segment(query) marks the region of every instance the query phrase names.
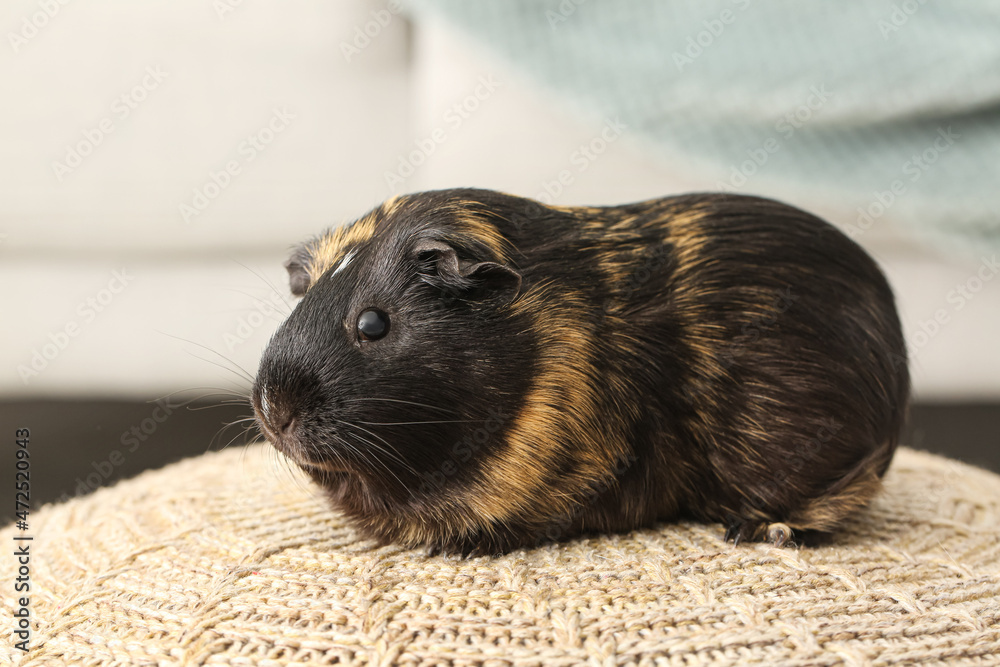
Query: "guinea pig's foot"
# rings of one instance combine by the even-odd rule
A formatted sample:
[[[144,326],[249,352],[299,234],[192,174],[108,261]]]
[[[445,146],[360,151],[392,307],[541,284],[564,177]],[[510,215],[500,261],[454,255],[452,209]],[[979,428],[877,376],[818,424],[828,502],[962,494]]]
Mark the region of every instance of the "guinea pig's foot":
[[[766,542],[778,547],[782,547],[791,540],[793,533],[792,529],[786,524],[778,522],[770,523],[755,519],[745,519],[737,517],[729,517],[726,522],[727,528],[724,538],[726,542],[732,541],[736,546],[742,542]]]
[[[758,541],[764,530],[766,524],[760,520],[746,519],[738,517],[730,517],[727,521],[727,529],[724,538],[725,542],[733,541],[734,546],[738,545],[742,542],[749,542]]]
[[[767,537],[766,541],[779,548],[784,546],[791,538],[793,534],[792,530],[787,524],[775,522],[767,525]]]

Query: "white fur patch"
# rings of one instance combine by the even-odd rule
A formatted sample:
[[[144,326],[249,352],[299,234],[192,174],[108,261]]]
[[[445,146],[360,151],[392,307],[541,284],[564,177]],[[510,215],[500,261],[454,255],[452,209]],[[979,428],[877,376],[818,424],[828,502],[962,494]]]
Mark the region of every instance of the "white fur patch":
[[[261,411],[267,420],[269,421],[271,416],[271,407],[270,402],[268,399],[267,390],[265,386],[261,386],[260,393],[260,403]]]
[[[351,250],[345,255],[343,259],[331,275],[335,275],[345,269],[352,260],[356,254],[356,250]]]

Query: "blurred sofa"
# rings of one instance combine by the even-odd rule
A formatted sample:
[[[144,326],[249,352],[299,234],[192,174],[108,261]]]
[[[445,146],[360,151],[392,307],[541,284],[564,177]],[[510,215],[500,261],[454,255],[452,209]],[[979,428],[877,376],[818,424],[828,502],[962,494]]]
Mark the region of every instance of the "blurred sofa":
[[[206,393],[245,389],[270,333],[293,305],[281,264],[290,246],[331,225],[347,222],[393,193],[452,186],[483,186],[569,205],[617,203],[687,191],[714,189],[719,180],[649,151],[644,139],[614,118],[577,115],[553,93],[448,21],[430,12],[413,21],[400,4],[381,1],[256,3],[224,0],[213,2],[44,4],[17,1],[10,3],[3,22],[10,46],[0,61],[7,103],[0,107],[0,301],[5,309],[0,392],[9,397],[115,396],[145,400],[172,392]],[[916,396],[928,400],[999,399],[1000,357],[993,350],[1000,328],[1000,279],[989,253],[957,253],[917,241],[888,215],[858,239],[882,263],[896,292],[911,352]],[[783,191],[778,183],[761,192],[812,210],[846,228],[858,217],[852,205]]]

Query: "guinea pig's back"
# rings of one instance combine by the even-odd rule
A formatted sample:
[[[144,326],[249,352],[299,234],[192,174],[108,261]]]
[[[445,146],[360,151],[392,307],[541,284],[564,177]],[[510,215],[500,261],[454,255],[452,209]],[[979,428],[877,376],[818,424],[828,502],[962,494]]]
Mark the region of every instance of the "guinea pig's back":
[[[647,390],[682,397],[670,415],[699,446],[711,470],[724,511],[739,515],[781,516],[800,527],[826,530],[873,495],[894,451],[905,414],[909,385],[904,343],[890,287],[872,258],[836,228],[805,212],[772,200],[732,195],[697,195],[663,200],[662,215],[644,218],[647,229],[660,229],[669,260],[656,267],[656,275],[633,294],[628,323],[631,335],[646,342],[644,353],[661,359],[647,368],[671,368],[671,376],[650,377]]]

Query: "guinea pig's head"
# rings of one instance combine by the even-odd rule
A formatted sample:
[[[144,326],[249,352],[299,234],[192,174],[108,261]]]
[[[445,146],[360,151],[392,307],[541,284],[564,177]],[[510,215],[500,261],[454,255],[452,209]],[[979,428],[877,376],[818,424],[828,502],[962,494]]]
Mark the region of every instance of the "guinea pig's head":
[[[419,507],[457,487],[473,485],[482,453],[474,449],[501,446],[499,436],[530,379],[533,346],[529,323],[515,308],[523,279],[513,260],[514,250],[490,220],[495,214],[479,204],[443,194],[427,193],[392,199],[348,226],[334,229],[299,246],[286,264],[293,294],[303,297],[266,347],[252,391],[252,402],[259,427],[275,447],[305,470],[352,511],[361,512],[398,507]]]

